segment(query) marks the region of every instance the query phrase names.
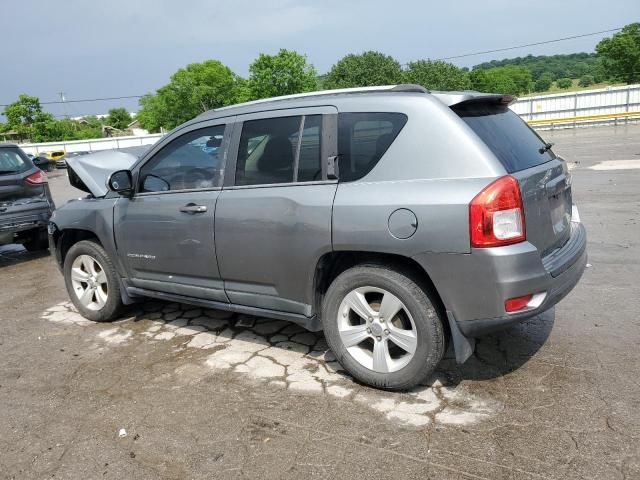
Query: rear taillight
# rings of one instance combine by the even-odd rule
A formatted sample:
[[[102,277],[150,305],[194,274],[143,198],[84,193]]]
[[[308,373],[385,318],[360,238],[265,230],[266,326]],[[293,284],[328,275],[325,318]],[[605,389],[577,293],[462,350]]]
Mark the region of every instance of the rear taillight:
[[[471,247],[481,248],[507,245],[520,242],[525,240],[525,223],[523,205],[517,180],[511,176],[504,176],[491,183],[472,200],[469,206],[470,236]]]
[[[25,181],[26,182],[32,185],[38,185],[47,184],[48,180],[47,175],[43,172],[39,170],[39,171],[36,172],[28,176],[24,179]]]

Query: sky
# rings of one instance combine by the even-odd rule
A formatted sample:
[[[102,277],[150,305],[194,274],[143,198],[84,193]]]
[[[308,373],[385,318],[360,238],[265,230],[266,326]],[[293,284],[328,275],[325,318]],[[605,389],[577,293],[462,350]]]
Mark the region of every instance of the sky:
[[[455,0],[434,2],[429,0],[231,0],[110,0],[101,2],[81,0],[4,0],[0,8],[3,20],[0,35],[3,40],[0,50],[0,105],[13,102],[21,92],[37,96],[43,102],[59,99],[63,91],[67,100],[148,94],[167,83],[171,74],[187,64],[212,59],[218,59],[240,75],[247,76],[249,63],[260,53],[276,53],[281,47],[304,53],[320,73],[325,73],[338,60],[349,53],[377,50],[393,56],[402,63],[425,58],[433,59],[611,29],[640,20],[640,0],[610,0],[603,2],[580,0]],[[453,60],[456,65],[470,67],[481,62],[515,56],[583,52],[592,52],[604,34],[552,44]],[[131,111],[138,110],[137,99],[46,106],[53,114],[74,116],[106,113],[110,107],[124,106]]]

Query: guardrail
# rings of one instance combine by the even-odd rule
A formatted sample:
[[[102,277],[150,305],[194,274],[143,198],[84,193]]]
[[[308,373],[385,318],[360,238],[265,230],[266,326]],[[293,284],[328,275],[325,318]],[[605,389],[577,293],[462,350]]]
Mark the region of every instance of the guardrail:
[[[64,150],[65,152],[86,151],[94,151],[115,149],[145,145],[151,145],[158,141],[164,134],[150,134],[142,136],[133,136],[111,137],[95,139],[54,142],[20,144],[20,147],[27,153],[36,154],[56,150]]]
[[[612,123],[617,124],[621,119],[625,122],[636,121],[640,107],[640,85],[619,86],[545,95],[521,97],[509,107],[531,125],[537,128],[556,127],[570,128],[576,126],[603,123]]]
[[[564,127],[575,127],[581,125],[588,125],[602,123],[618,125],[620,120],[624,120],[625,123],[629,123],[630,120],[634,122],[640,120],[640,111],[636,111],[634,112],[624,112],[609,114],[604,114],[580,116],[562,118],[558,118],[546,120],[528,120],[527,123],[533,127],[542,129],[547,128],[555,128],[556,125]]]

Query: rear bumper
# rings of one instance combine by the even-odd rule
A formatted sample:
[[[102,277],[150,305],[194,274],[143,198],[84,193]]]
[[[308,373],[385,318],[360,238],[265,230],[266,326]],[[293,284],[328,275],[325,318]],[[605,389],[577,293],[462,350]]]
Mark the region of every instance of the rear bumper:
[[[457,322],[458,326],[463,334],[468,337],[477,337],[506,328],[513,325],[527,320],[549,309],[560,301],[576,286],[583,274],[587,260],[586,248],[581,254],[577,261],[572,265],[563,273],[550,281],[546,297],[539,307],[528,310],[513,313],[493,318],[462,321]]]
[[[427,255],[415,257],[430,275],[444,303],[450,318],[454,319],[461,332],[468,337],[478,337],[526,320],[549,309],[567,295],[580,280],[587,262],[586,233],[582,223],[572,223],[571,239],[562,247],[541,260],[538,250],[528,242],[503,247],[473,250],[471,254]],[[505,300],[530,294],[544,294],[544,300],[535,307],[508,314],[504,308]]]
[[[36,228],[46,228],[52,211],[47,207],[28,211],[26,215],[12,216],[8,218],[4,218],[0,214],[0,233],[14,233],[22,231],[29,230]]]

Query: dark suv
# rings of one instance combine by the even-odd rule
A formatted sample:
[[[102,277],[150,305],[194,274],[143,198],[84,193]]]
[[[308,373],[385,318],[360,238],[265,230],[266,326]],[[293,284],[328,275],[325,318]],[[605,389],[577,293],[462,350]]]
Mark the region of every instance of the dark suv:
[[[46,176],[18,146],[10,144],[0,144],[0,245],[12,243],[22,243],[26,249],[30,251],[43,250],[48,248],[47,225],[52,212],[55,207],[49,189]]]
[[[49,233],[72,300],[84,317],[97,321],[114,320],[123,305],[145,296],[293,321],[313,330],[324,330],[327,341],[343,366],[359,380],[383,388],[404,389],[426,380],[441,359],[449,337],[461,362],[472,353],[476,336],[520,322],[551,308],[576,285],[586,264],[586,235],[572,202],[571,177],[566,165],[532,129],[507,107],[513,97],[472,92],[429,92],[418,86],[404,85],[312,93],[255,102],[209,111],[173,130],[140,158],[107,152],[68,160],[69,176],[74,185],[91,193],[86,200],[71,202],[55,212]]]

